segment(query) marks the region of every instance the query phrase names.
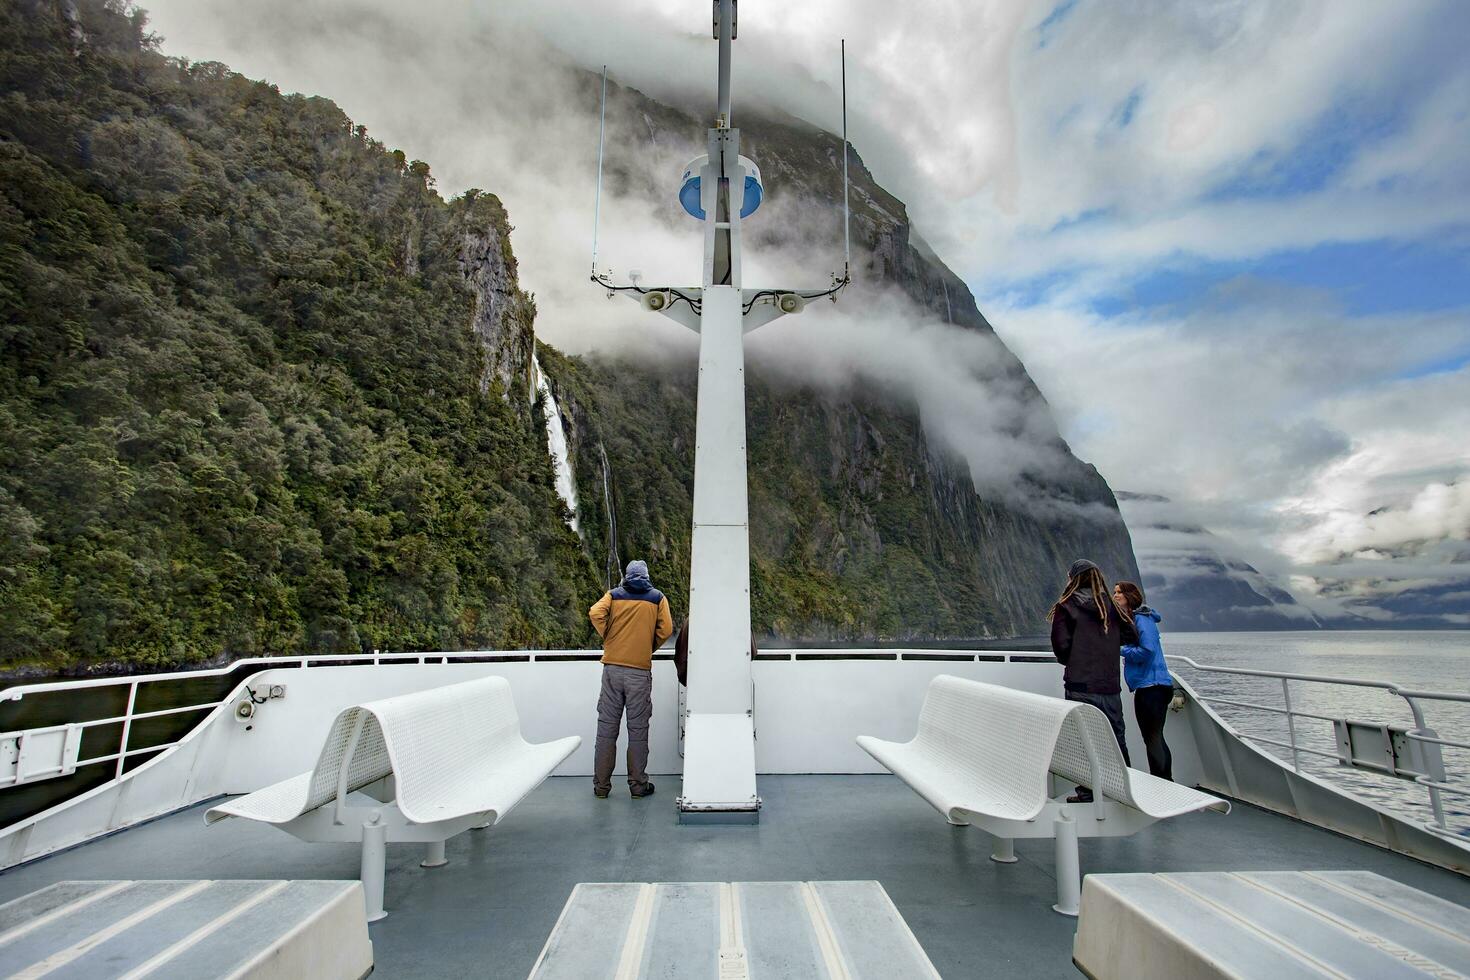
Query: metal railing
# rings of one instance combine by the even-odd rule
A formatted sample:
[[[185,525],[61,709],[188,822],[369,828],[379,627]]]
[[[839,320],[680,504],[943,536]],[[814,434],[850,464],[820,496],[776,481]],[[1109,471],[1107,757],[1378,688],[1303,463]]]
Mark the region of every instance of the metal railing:
[[[232,701],[229,695],[216,700],[140,712],[136,711],[139,691],[149,686],[219,677],[256,666],[262,669],[310,668],[346,664],[376,665],[401,663],[414,664],[463,663],[584,659],[597,659],[601,653],[583,650],[543,650],[508,653],[492,651],[307,655],[239,659],[219,668],[131,676],[23,684],[0,690],[0,703],[20,701],[30,695],[127,688],[125,712],[107,717],[0,733],[0,739],[32,738],[58,733],[121,725],[117,750],[22,773],[18,764],[13,778],[0,777],[0,790],[11,786],[26,785],[91,766],[115,762],[113,780],[122,778],[129,758],[160,752],[180,744],[194,728],[173,739],[135,748],[130,746],[135,721],[213,710]]]
[[[1308,754],[1327,758],[1346,766],[1341,752],[1331,753],[1299,744],[1295,722],[1299,718],[1338,723],[1346,719],[1293,709],[1290,685],[1291,681],[1381,690],[1404,700],[1413,718],[1414,728],[1403,733],[1405,738],[1419,744],[1470,750],[1470,742],[1444,738],[1428,726],[1422,701],[1434,701],[1470,704],[1470,693],[1424,691],[1385,681],[1201,664],[1186,656],[1170,655],[1167,661],[1184,664],[1203,673],[1228,674],[1280,680],[1284,707],[1228,698],[1197,695],[1201,701],[1286,716],[1288,741],[1237,731],[1241,738],[1290,750],[1292,769],[1301,773],[1301,755]],[[1432,778],[1421,774],[1411,780],[1426,789],[1433,820],[1423,825],[1426,830],[1456,840],[1464,839],[1446,825],[1442,794],[1470,797],[1470,787]]]
[[[574,650],[471,651],[301,655],[243,658],[221,667],[152,674],[20,684],[0,690],[0,704],[20,701],[32,695],[127,687],[126,707],[123,713],[97,719],[1,732],[0,741],[75,731],[78,738],[85,730],[111,725],[122,725],[116,750],[44,768],[33,768],[22,773],[18,764],[14,776],[0,775],[0,790],[71,773],[85,767],[114,762],[113,780],[123,777],[128,759],[163,751],[181,744],[193,728],[172,739],[138,747],[130,746],[135,721],[213,710],[232,701],[229,695],[210,701],[141,712],[135,711],[141,690],[153,685],[220,677],[250,668],[283,669],[339,665],[426,664],[600,660],[600,650]],[[1040,662],[1054,663],[1053,657],[1023,652],[896,648],[888,650],[809,649],[768,651],[759,655],[759,659],[826,659],[873,658],[895,660],[977,660],[1020,663]]]

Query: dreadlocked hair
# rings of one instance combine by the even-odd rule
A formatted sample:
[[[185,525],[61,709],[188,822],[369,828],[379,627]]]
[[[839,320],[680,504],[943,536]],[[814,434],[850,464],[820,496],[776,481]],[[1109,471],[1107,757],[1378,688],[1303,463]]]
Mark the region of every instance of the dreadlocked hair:
[[[1115,608],[1102,573],[1098,568],[1085,568],[1077,575],[1069,579],[1065,588],[1050,610],[1050,616],[1054,616],[1072,596],[1085,589],[1092,596],[1100,615],[1104,634],[1109,631],[1109,610]]]

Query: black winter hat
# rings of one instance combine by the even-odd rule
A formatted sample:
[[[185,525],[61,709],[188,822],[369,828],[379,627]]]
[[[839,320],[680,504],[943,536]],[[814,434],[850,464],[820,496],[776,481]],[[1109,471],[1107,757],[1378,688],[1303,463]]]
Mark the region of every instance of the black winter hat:
[[[1076,578],[1084,571],[1090,569],[1095,569],[1100,571],[1099,566],[1095,563],[1086,559],[1078,559],[1072,563],[1069,569],[1069,578]]]

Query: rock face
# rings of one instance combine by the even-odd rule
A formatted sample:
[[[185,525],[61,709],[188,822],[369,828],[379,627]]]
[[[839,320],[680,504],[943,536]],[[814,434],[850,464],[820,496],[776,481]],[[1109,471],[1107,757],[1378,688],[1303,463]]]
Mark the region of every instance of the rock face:
[[[1170,499],[1155,495],[1118,492],[1118,498],[1133,530],[1147,601],[1161,612],[1170,630],[1199,631],[1310,629],[1325,625],[1312,612],[1249,563],[1228,554],[1224,542],[1203,527],[1179,516]]]
[[[487,393],[498,384],[501,395],[518,408],[529,406],[534,397],[535,380],[531,364],[534,351],[534,302],[518,288],[517,267],[508,238],[499,225],[466,225],[459,229],[459,265],[461,274],[476,298],[471,328],[485,351],[485,363],[480,384],[481,393]]]
[[[912,318],[936,320],[992,338],[995,355],[982,369],[1029,414],[1047,419],[1037,440],[1060,462],[1045,473],[1029,473],[1006,491],[976,485],[976,476],[1011,465],[1009,460],[964,458],[935,433],[910,395],[862,380],[842,391],[793,381],[801,370],[751,357],[746,369],[751,517],[753,625],[757,633],[802,641],[949,640],[1041,633],[1069,562],[1083,554],[1099,562],[1110,577],[1137,577],[1131,542],[1110,489],[1093,468],[1073,458],[1052,424],[1039,391],[981,314],[968,288],[913,234],[904,205],[877,185],[854,151],[851,160],[855,281],[842,305],[870,303],[884,294],[905,296]],[[696,369],[692,360],[661,369],[629,360],[562,357],[543,345],[540,357],[566,421],[579,493],[583,539],[599,569],[636,557],[648,560],[677,610],[687,609]],[[743,149],[761,165],[769,199],[840,212],[842,141],[793,119],[746,117],[742,120]],[[621,88],[609,97],[610,142],[644,143],[645,155],[697,153],[702,126],[691,117]],[[747,249],[773,244],[770,222],[747,228]],[[614,173],[616,185],[637,191],[646,174]]]

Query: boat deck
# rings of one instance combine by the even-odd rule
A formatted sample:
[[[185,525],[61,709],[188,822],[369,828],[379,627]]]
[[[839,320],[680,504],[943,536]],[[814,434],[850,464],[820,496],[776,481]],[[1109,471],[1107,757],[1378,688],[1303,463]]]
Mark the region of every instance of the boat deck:
[[[390,845],[386,894],[389,917],[371,926],[379,977],[526,977],[575,883],[599,881],[879,880],[941,973],[948,977],[1076,977],[1070,958],[1075,922],[1050,911],[1056,894],[1051,840],[1015,842],[1019,863],[1007,866],[989,861],[989,836],[973,828],[953,828],[893,776],[876,776],[761,776],[765,807],[756,826],[680,826],[676,821],[677,777],[658,777],[655,797],[633,801],[620,786],[609,800],[595,800],[587,777],[552,778],[524,801],[498,828],[465,833],[447,843],[448,866],[421,870],[422,846]],[[206,829],[202,805],[0,874],[0,903],[66,879],[321,879],[357,877],[359,852],[357,845],[307,844],[269,826],[234,819]],[[1205,812],[1161,822],[1133,837],[1082,841],[1083,873],[1142,871],[1368,869],[1470,907],[1470,879],[1239,803],[1228,817]]]

